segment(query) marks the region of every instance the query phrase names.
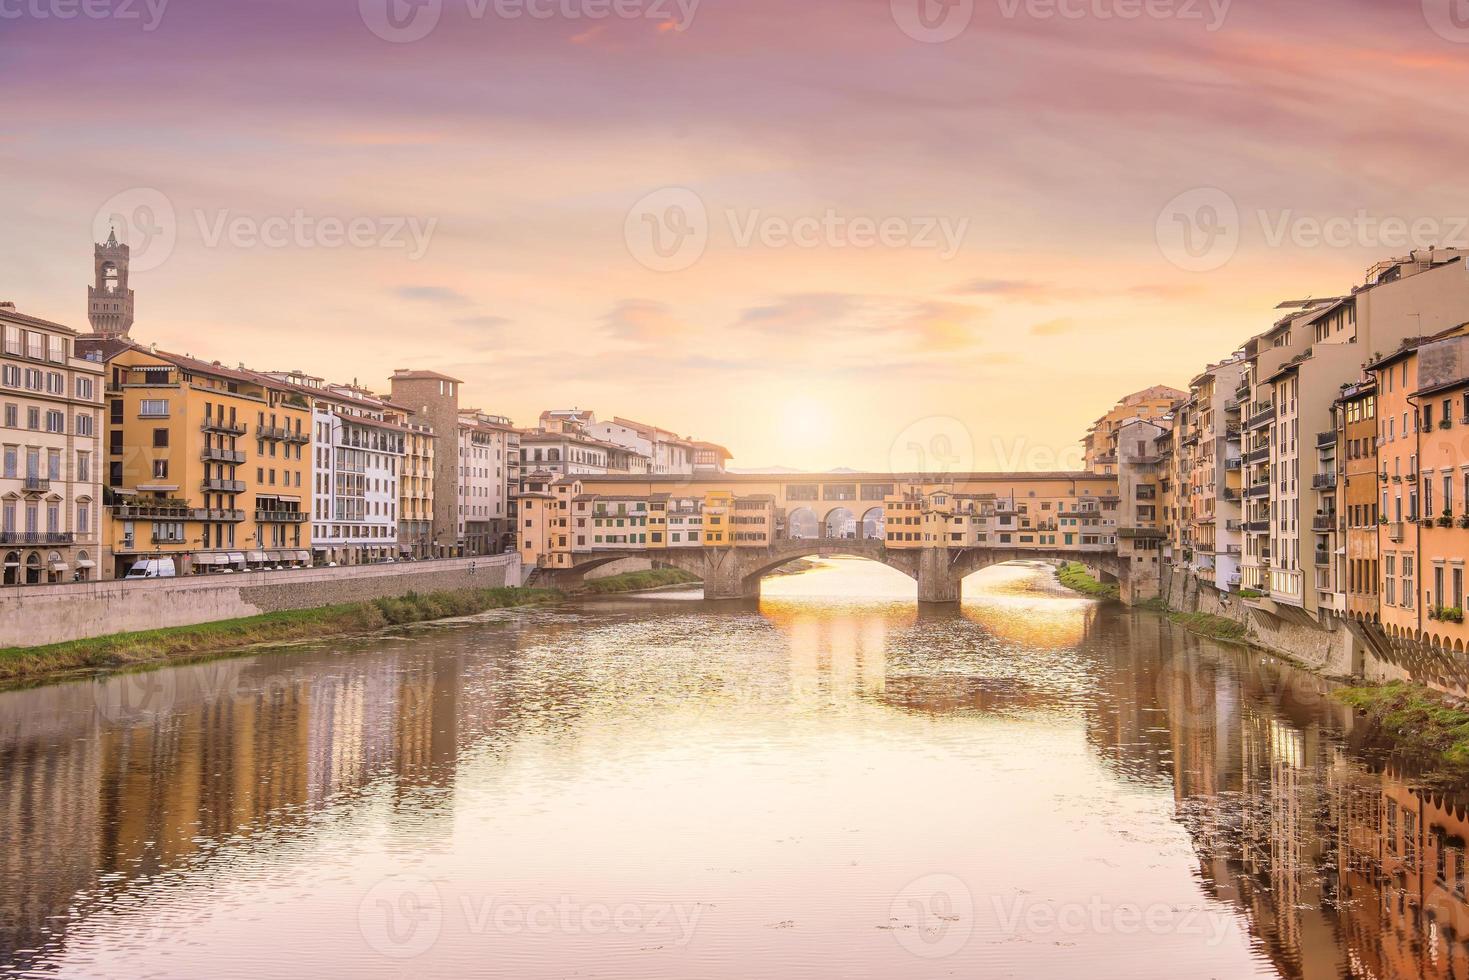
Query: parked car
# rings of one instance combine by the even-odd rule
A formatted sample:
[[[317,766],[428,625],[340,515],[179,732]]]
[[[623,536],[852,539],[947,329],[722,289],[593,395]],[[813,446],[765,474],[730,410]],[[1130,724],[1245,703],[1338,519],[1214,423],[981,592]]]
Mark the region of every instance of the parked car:
[[[176,577],[177,572],[174,558],[141,559],[130,567],[126,574],[124,579],[167,578]]]

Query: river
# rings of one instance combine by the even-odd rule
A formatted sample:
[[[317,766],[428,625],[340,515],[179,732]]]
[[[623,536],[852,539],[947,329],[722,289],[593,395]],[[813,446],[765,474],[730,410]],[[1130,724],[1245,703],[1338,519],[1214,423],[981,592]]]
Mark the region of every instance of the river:
[[[962,608],[919,610],[911,582],[881,565],[829,559],[810,571],[767,579],[759,604],[711,604],[689,591],[504,611],[377,636],[274,648],[253,655],[0,693],[0,973],[121,977],[283,976],[718,977],[1463,977],[1469,974],[1465,798],[1424,780],[1414,762],[1377,752],[1316,678],[1187,633],[1163,619],[1066,593],[1043,565],[1003,565],[970,578]]]

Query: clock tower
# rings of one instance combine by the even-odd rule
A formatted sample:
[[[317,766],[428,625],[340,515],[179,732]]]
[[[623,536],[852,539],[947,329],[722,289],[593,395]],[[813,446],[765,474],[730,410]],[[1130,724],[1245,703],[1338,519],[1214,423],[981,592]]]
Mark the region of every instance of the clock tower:
[[[118,242],[113,229],[105,243],[95,245],[94,256],[95,283],[88,288],[88,313],[93,333],[100,336],[127,338],[134,319],[134,291],[128,287],[129,246]]]

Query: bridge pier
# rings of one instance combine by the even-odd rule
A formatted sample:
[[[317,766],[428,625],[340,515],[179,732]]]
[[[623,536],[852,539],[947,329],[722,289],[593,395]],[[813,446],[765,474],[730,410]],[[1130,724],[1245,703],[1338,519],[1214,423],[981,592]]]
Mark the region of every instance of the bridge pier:
[[[759,594],[759,579],[749,575],[747,564],[734,549],[705,552],[704,558],[703,585],[705,599],[725,600],[757,598]]]
[[[962,577],[956,574],[949,558],[949,550],[942,548],[924,548],[919,552],[917,581],[918,601],[925,604],[957,603],[961,601]]]

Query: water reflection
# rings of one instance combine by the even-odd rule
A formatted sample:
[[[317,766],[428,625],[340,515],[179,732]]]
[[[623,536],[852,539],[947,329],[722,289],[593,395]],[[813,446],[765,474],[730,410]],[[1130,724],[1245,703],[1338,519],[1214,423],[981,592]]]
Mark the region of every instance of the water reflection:
[[[128,976],[216,973],[222,949],[250,949],[259,976],[321,973],[684,976],[991,974],[1120,976],[1463,977],[1469,974],[1469,908],[1465,894],[1466,800],[1367,743],[1319,681],[1182,633],[1157,617],[1098,606],[1055,588],[1045,571],[1016,565],[981,573],[961,610],[918,610],[908,580],[879,566],[833,561],[808,574],[771,579],[758,608],[735,609],[663,596],[494,615],[482,621],[0,695],[0,971]],[[1167,929],[1129,933],[1104,915],[1076,933],[1019,914],[1132,904],[1172,909]],[[433,939],[421,951],[371,924],[375,908],[437,909]],[[549,930],[485,926],[507,907],[521,915],[565,900],[584,916]],[[586,912],[604,907],[632,914],[632,930],[591,929]]]

